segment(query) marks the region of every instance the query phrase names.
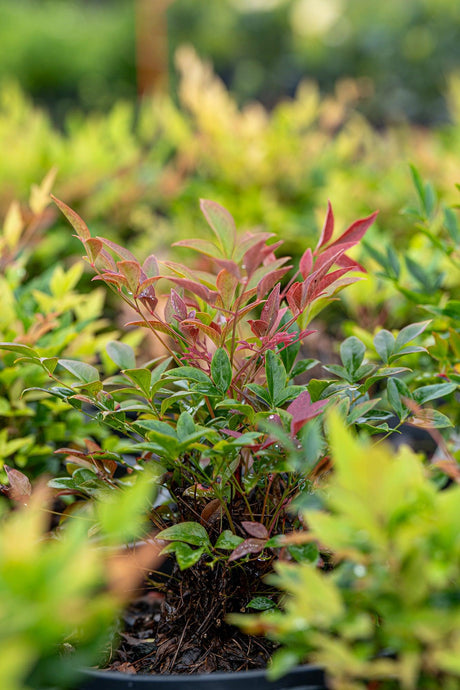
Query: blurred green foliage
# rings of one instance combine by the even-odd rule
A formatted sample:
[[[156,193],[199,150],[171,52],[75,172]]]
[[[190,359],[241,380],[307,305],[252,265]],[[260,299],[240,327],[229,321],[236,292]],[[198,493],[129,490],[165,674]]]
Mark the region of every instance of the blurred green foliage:
[[[460,486],[454,484],[441,491],[433,481],[433,468],[426,470],[418,456],[405,446],[395,455],[394,450],[354,439],[336,412],[329,417],[329,434],[335,471],[324,492],[324,510],[306,510],[305,519],[311,531],[308,537],[318,543],[323,551],[334,557],[335,567],[329,570],[307,561],[295,564],[286,562],[276,565],[277,575],[271,579],[283,592],[282,611],[269,611],[256,616],[232,616],[247,632],[264,633],[284,646],[274,654],[271,675],[279,677],[297,663],[307,660],[325,667],[329,686],[332,690],[364,690],[374,685],[385,690],[413,690],[458,689],[460,676],[458,623],[460,612],[458,584],[460,557],[458,533]]]
[[[384,3],[370,3],[365,0],[220,0],[217,4],[204,0],[174,0],[168,13],[170,55],[184,42],[193,44],[199,54],[212,60],[240,103],[256,98],[271,107],[283,96],[293,94],[299,81],[306,77],[318,82],[323,93],[331,93],[337,80],[345,77],[362,78],[368,91],[361,107],[374,123],[406,119],[429,124],[446,119],[448,113],[444,99],[446,81],[452,73],[460,69],[460,57],[457,37],[460,25],[460,10],[456,0],[388,0]],[[135,0],[76,0],[36,2],[32,0],[1,0],[0,5],[0,42],[2,49],[0,77],[16,77],[25,89],[41,102],[46,102],[58,117],[77,103],[85,108],[106,108],[122,97],[134,98],[136,90],[135,43]]]
[[[43,485],[32,491],[25,478],[18,473],[10,476],[10,489],[14,498],[25,505],[14,511],[8,511],[6,498],[0,497],[0,684],[6,690],[24,690],[75,687],[75,678],[84,666],[97,662],[103,655],[113,633],[116,616],[129,591],[138,584],[142,565],[154,565],[155,550],[120,551],[116,547],[144,534],[144,511],[153,498],[152,478],[146,473],[121,491],[105,496],[96,504],[86,505],[86,512],[68,517],[64,524],[51,535],[48,530],[52,506],[50,494]],[[97,541],[88,537],[96,528],[98,535]]]
[[[104,289],[94,289],[88,294],[78,294],[75,289],[82,275],[82,265],[73,263],[67,270],[60,265],[53,265],[37,277],[29,274],[29,265],[36,249],[40,245],[48,220],[49,193],[53,176],[49,175],[40,186],[34,186],[28,208],[21,209],[16,202],[11,205],[0,231],[0,289],[2,296],[2,309],[0,315],[0,341],[15,341],[18,351],[0,356],[0,469],[4,462],[20,467],[26,467],[29,476],[50,472],[57,473],[60,463],[53,453],[58,444],[82,441],[89,435],[109,443],[107,434],[87,416],[61,401],[50,401],[40,389],[47,384],[59,355],[81,357],[90,362],[97,361],[109,341],[117,336],[117,330],[104,317]],[[45,371],[32,362],[24,362],[22,348],[32,345],[38,349],[43,362],[47,363]],[[142,336],[131,332],[127,340],[132,344],[139,343]]]
[[[106,108],[122,97],[134,98],[136,89],[134,37],[134,4],[123,0],[115,0],[98,2],[46,0],[38,3],[33,0],[20,0],[16,2],[1,0],[0,5],[0,42],[2,46],[2,56],[0,60],[0,79],[15,77],[22,87],[39,102],[46,103],[59,119],[70,108],[78,104],[84,108]]]
[[[178,105],[165,95],[144,102],[138,110],[126,103],[116,104],[108,114],[68,117],[63,133],[54,127],[46,112],[36,109],[16,86],[9,84],[0,92],[0,205],[5,213],[11,199],[26,197],[30,185],[55,165],[59,170],[54,191],[87,219],[94,231],[117,241],[129,239],[140,255],[168,251],[172,241],[193,235],[199,222],[198,198],[210,198],[235,210],[235,220],[241,229],[260,225],[283,236],[291,253],[299,252],[305,237],[319,232],[316,212],[322,213],[330,196],[338,219],[365,215],[380,207],[379,228],[391,228],[394,241],[401,241],[407,232],[408,222],[399,212],[412,193],[407,161],[412,160],[425,178],[434,179],[437,195],[448,202],[456,181],[460,148],[460,81],[452,79],[448,96],[453,123],[430,131],[404,126],[377,132],[355,108],[362,92],[358,83],[349,80],[338,84],[333,97],[321,98],[317,87],[308,81],[301,84],[294,99],[282,102],[270,112],[258,103],[241,109],[209,66],[201,62],[190,48],[183,48],[176,57],[180,77]],[[34,260],[37,267],[77,248],[58,228],[48,233]]]

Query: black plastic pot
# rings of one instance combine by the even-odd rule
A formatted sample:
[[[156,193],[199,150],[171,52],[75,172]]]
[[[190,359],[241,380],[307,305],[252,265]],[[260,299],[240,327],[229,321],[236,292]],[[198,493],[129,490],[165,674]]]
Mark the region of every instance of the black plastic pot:
[[[265,670],[253,670],[245,672],[200,674],[196,675],[133,675],[116,672],[86,670],[79,686],[79,690],[327,690],[324,673],[322,669],[316,666],[307,665],[296,667],[282,678],[277,681],[272,682],[267,679]]]

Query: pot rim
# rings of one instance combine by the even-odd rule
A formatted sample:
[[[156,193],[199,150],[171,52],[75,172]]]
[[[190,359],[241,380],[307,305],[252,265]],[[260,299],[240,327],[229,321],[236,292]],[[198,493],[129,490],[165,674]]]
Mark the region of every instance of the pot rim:
[[[105,680],[109,682],[126,683],[128,688],[149,683],[156,685],[161,684],[169,686],[180,683],[210,686],[214,683],[223,683],[230,688],[242,687],[240,682],[262,681],[266,684],[267,690],[275,690],[279,688],[297,688],[301,685],[312,690],[320,690],[325,687],[324,669],[319,665],[298,665],[276,681],[269,681],[266,675],[267,668],[230,672],[214,672],[206,674],[130,674],[114,671],[106,671],[99,669],[84,669],[83,678],[95,680]],[[306,681],[312,684],[305,686]]]

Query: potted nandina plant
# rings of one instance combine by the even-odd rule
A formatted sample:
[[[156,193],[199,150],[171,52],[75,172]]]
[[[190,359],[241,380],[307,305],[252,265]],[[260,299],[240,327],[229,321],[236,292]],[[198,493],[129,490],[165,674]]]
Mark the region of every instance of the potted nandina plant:
[[[64,448],[69,476],[55,478],[51,483],[58,493],[94,498],[118,488],[122,468],[127,474],[154,465],[161,476],[164,500],[149,511],[164,553],[173,558],[173,572],[167,582],[158,622],[149,600],[137,602],[128,614],[117,659],[108,666],[139,675],[98,672],[87,687],[131,683],[169,685],[168,674],[197,673],[187,684],[222,684],[221,671],[237,671],[225,675],[225,684],[242,682],[238,670],[247,670],[246,682],[265,684],[265,668],[274,646],[241,633],[225,622],[228,613],[275,608],[278,593],[263,578],[278,560],[318,561],[317,547],[282,540],[304,526],[299,511],[309,500],[319,477],[329,470],[328,447],[322,431],[322,413],[331,402],[338,406],[349,424],[363,427],[369,432],[389,433],[387,402],[397,414],[408,389],[399,376],[410,370],[393,366],[399,358],[422,350],[410,342],[425,330],[427,323],[411,324],[395,336],[385,331],[374,336],[374,348],[384,367],[365,360],[366,346],[354,336],[340,344],[341,364],[326,368],[339,380],[312,381],[300,386],[293,379],[317,362],[311,359],[296,361],[303,340],[309,336],[309,321],[363,270],[346,252],[359,242],[376,215],[354,222],[339,238],[333,239],[334,221],[330,205],[318,246],[303,253],[298,270],[292,272],[287,258],[275,257],[281,242],[273,242],[270,233],[247,233],[238,239],[232,216],[215,202],[201,201],[202,209],[215,235],[214,240],[194,239],[178,243],[202,254],[199,270],[149,256],[142,266],[126,248],[91,234],[82,219],[63,203],[55,200],[81,238],[98,281],[103,281],[137,314],[130,325],[148,329],[161,343],[166,355],[140,366],[127,343],[111,342],[106,350],[121,372],[102,381],[98,369],[81,361],[44,357],[38,348],[9,343],[1,346],[20,354],[23,360],[42,365],[56,384],[50,392],[111,427],[124,440],[101,447],[89,439],[84,448]],[[280,681],[278,687],[322,685],[322,671],[307,666]],[[453,393],[453,383],[415,389],[420,403]],[[388,380],[386,403],[369,394],[376,382],[382,388]],[[160,309],[161,285],[170,284],[164,309]],[[447,424],[440,416],[435,423]]]
[[[62,202],[55,200],[77,231],[98,280],[105,282],[137,315],[130,325],[149,329],[161,343],[167,355],[138,367],[133,350],[124,343],[111,342],[106,351],[122,372],[102,381],[96,367],[75,360],[43,358],[39,351],[24,345],[3,344],[28,360],[42,365],[58,385],[50,389],[53,394],[90,413],[123,436],[124,442],[106,449],[89,441],[84,449],[63,448],[70,476],[56,479],[50,483],[59,492],[93,497],[117,486],[119,465],[129,473],[155,464],[162,477],[164,501],[149,511],[165,553],[174,556],[173,573],[168,580],[158,626],[151,611],[130,614],[115,669],[123,662],[123,669],[140,674],[128,683],[170,684],[164,674],[197,673],[192,683],[221,683],[220,675],[201,676],[207,672],[249,670],[251,681],[264,683],[264,673],[250,670],[265,667],[274,646],[247,637],[226,623],[227,613],[276,607],[276,592],[262,577],[272,571],[275,560],[317,561],[318,548],[283,541],[283,536],[303,527],[298,508],[309,499],[313,485],[328,468],[328,453],[319,419],[330,400],[338,404],[350,423],[387,433],[390,413],[375,409],[380,399],[370,400],[369,389],[375,381],[393,380],[392,393],[387,399],[398,409],[400,390],[393,378],[406,370],[390,366],[397,358],[421,349],[407,344],[424,330],[426,323],[411,325],[399,333],[381,368],[364,361],[366,347],[356,338],[348,338],[341,346],[342,365],[328,368],[341,381],[296,385],[294,378],[316,363],[313,359],[295,361],[311,320],[347,285],[359,279],[355,272],[364,270],[346,253],[361,240],[376,215],[354,222],[338,239],[333,239],[334,221],[330,204],[317,248],[305,251],[293,276],[287,257],[277,258],[275,252],[282,242],[273,242],[270,233],[247,233],[238,239],[232,216],[211,200],[200,204],[215,236],[214,240],[193,239],[177,243],[202,254],[200,270],[149,256],[142,266],[128,250],[104,238],[92,237],[83,220]],[[280,687],[321,684],[322,673],[309,667],[280,682]],[[123,673],[98,675],[95,685],[124,683]],[[160,285],[172,282],[163,311],[159,307]],[[450,386],[430,392],[431,397],[453,392]],[[229,683],[242,682],[238,674],[225,676]],[[62,368],[73,378],[61,381]]]
[[[150,256],[141,265],[127,249],[101,237],[93,238],[83,221],[65,203],[55,200],[76,230],[85,247],[87,259],[98,275],[137,315],[130,325],[148,328],[162,344],[167,356],[137,368],[133,351],[125,344],[112,342],[107,351],[122,372],[102,382],[95,367],[70,360],[59,360],[59,365],[76,378],[70,385],[49,372],[60,384],[51,391],[76,407],[90,406],[105,423],[122,433],[127,441],[118,456],[93,446],[82,449],[63,449],[73,476],[52,481],[52,486],[65,492],[94,493],[113,483],[117,462],[133,469],[148,463],[159,465],[166,499],[149,514],[167,554],[174,555],[174,570],[167,584],[160,625],[153,635],[151,620],[137,633],[141,639],[155,637],[148,655],[136,656],[133,625],[125,634],[119,657],[132,672],[158,674],[264,669],[274,647],[256,642],[225,623],[229,612],[274,607],[273,591],[261,578],[272,570],[275,558],[316,559],[318,553],[309,548],[279,547],[278,537],[302,526],[292,506],[301,493],[308,492],[315,479],[315,466],[324,453],[316,453],[313,460],[298,456],[298,433],[323,412],[328,400],[312,401],[305,385],[295,385],[294,378],[316,362],[310,359],[296,362],[302,340],[312,333],[307,324],[347,285],[359,279],[355,273],[364,270],[346,253],[360,241],[377,214],[354,223],[337,239],[333,239],[334,220],[330,204],[318,246],[304,252],[298,269],[283,286],[281,281],[292,269],[287,257],[277,258],[275,252],[282,242],[273,242],[271,233],[247,233],[238,239],[232,217],[224,208],[211,201],[201,201],[201,208],[215,236],[214,240],[195,239],[178,243],[203,255],[201,271]],[[317,687],[323,675],[318,669],[302,670],[303,682]],[[172,283],[163,312],[159,308],[158,283]],[[103,676],[109,684],[121,681],[123,674]],[[148,682],[165,682],[159,674]],[[264,671],[255,676],[264,682]]]

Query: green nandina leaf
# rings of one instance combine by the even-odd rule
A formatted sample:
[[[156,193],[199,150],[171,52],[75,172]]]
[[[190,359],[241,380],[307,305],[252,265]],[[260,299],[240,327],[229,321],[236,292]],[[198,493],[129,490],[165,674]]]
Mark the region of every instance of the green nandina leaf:
[[[177,421],[176,431],[179,441],[182,442],[192,435],[195,434],[196,430],[195,424],[191,415],[187,412],[182,412]]]
[[[311,543],[299,544],[292,544],[287,547],[288,552],[292,556],[294,560],[300,563],[310,562],[311,563],[317,563],[319,556],[319,550],[317,544],[310,542]]]
[[[130,380],[136,384],[145,395],[148,395],[150,391],[151,377],[151,372],[147,369],[143,368],[137,369],[126,369],[125,367],[124,373]]]
[[[121,369],[135,369],[136,364],[134,351],[128,344],[116,341],[111,341],[107,344],[106,349],[107,353],[111,360]]]
[[[173,553],[175,554],[180,570],[184,570],[191,567],[197,563],[205,551],[205,546],[197,549],[192,549],[187,543],[181,542],[173,542],[165,547],[162,551],[161,554]]]
[[[230,213],[223,207],[219,204],[213,201],[202,199],[200,201],[200,207],[205,217],[218,239],[224,254],[227,258],[231,258],[236,244],[236,230],[234,220]]]
[[[406,408],[401,399],[401,395],[406,395],[410,398],[410,394],[406,387],[401,380],[394,378],[389,378],[387,386],[387,390],[388,402],[401,420],[405,419],[408,414],[407,408]]]
[[[276,607],[276,603],[271,599],[267,597],[259,596],[251,599],[249,603],[246,606],[246,608],[250,608],[256,610],[262,611],[271,609]]]
[[[182,522],[161,531],[157,536],[158,539],[169,541],[178,541],[197,546],[210,547],[210,542],[208,534],[204,527],[198,523],[194,522]]]
[[[232,367],[227,352],[222,348],[218,348],[213,356],[211,364],[211,375],[215,385],[224,395],[230,386],[232,381]]]
[[[165,376],[168,378],[172,378],[183,379],[197,382],[201,383],[205,383],[212,384],[212,382],[208,375],[202,371],[194,367],[188,366],[180,367],[175,369],[169,370]]]
[[[75,360],[59,359],[59,364],[81,381],[86,384],[90,384],[99,381],[99,373],[97,369],[91,365]]]
[[[439,428],[447,428],[454,427],[450,419],[439,411],[429,408],[424,408],[411,419],[410,421],[412,425],[428,429]]]
[[[395,343],[395,352],[401,350],[407,343],[411,341],[423,332],[431,321],[424,321],[411,324],[402,329],[397,336]]]
[[[276,405],[279,398],[281,398],[286,386],[287,378],[287,374],[280,356],[272,350],[266,352],[265,361],[265,366],[267,385],[272,405]]]
[[[387,330],[383,329],[375,335],[373,342],[375,348],[382,360],[385,364],[389,364],[389,360],[394,351],[395,343],[395,339],[392,333]]]
[[[233,551],[238,545],[244,541],[243,538],[236,535],[231,532],[231,530],[226,530],[220,534],[215,544],[215,548]]]
[[[19,354],[27,356],[34,359],[39,360],[40,358],[39,354],[34,350],[28,346],[20,343],[0,342],[0,349],[15,352]]]
[[[154,419],[142,419],[135,422],[136,427],[150,431],[175,439],[177,438],[175,430],[168,423],[164,422]]]
[[[458,224],[456,215],[452,208],[446,208],[444,211],[444,223],[446,227],[451,238],[456,245],[460,245],[460,230]]]
[[[365,346],[356,336],[352,336],[343,341],[340,347],[340,351],[342,362],[349,374],[353,374],[359,368],[363,361],[365,353]]]
[[[269,405],[270,405],[270,396],[269,392],[264,387],[259,384],[252,383],[247,385],[247,388],[252,392],[260,399]]]
[[[457,384],[453,383],[442,383],[440,384],[434,384],[421,387],[413,391],[414,400],[420,405],[438,398],[449,395],[457,389]]]
[[[241,403],[235,400],[231,399],[225,399],[215,405],[215,409],[228,409],[244,415],[248,418],[250,422],[253,422],[255,413],[253,408],[250,404]]]

